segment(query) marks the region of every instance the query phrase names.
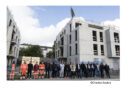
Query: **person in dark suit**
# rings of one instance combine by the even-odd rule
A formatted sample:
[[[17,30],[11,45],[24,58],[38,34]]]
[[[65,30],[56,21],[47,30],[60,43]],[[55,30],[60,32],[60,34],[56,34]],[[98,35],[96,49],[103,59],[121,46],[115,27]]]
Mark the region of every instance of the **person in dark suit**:
[[[85,75],[86,69],[84,62],[82,62],[82,64],[80,66],[82,73],[81,78]]]
[[[30,62],[28,65],[28,69],[27,78],[31,79],[32,75],[33,65],[31,61]]]
[[[102,62],[101,63],[99,67],[101,75],[101,78],[104,78],[104,66]]]
[[[46,73],[46,77],[49,78],[50,78],[50,71],[51,67],[49,59],[45,65],[46,69],[45,67]]]
[[[68,78],[70,75],[70,71],[71,71],[69,63],[66,63],[65,66],[64,71],[65,73],[64,74],[65,78]]]
[[[95,63],[93,63],[92,66],[92,76],[95,77],[95,72],[97,69],[97,67]]]
[[[57,73],[58,69],[57,64],[54,62],[52,66],[52,72],[53,78],[57,77]]]
[[[105,70],[106,75],[109,79],[110,77],[109,69],[110,71],[109,65],[105,64],[104,68]]]
[[[80,71],[80,64],[78,62],[76,65],[76,74],[77,78],[81,78]]]

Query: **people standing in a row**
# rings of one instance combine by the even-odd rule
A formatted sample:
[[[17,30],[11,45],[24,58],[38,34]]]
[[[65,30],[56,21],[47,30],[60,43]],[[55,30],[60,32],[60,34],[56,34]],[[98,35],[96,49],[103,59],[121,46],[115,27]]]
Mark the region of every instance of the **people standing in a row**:
[[[34,79],[38,79],[49,78],[53,77],[54,78],[73,78],[71,79],[75,78],[94,77],[96,76],[96,71],[98,71],[98,66],[94,63],[92,63],[88,62],[87,64],[83,62],[81,64],[77,63],[75,65],[75,62],[71,63],[65,63],[64,65],[64,62],[60,63],[53,62],[53,64],[51,64],[49,60],[44,64],[44,62],[40,62],[40,63],[39,65],[37,61],[35,65],[34,64],[34,68],[32,62],[31,62],[28,64],[27,65],[25,61],[23,62],[25,63],[21,64],[21,79],[25,79],[26,71],[27,73],[27,78],[31,79],[32,77],[32,71],[34,71]],[[107,77],[110,78],[110,76],[109,69],[110,71],[109,65],[103,65],[103,64],[102,62],[99,66],[99,70],[100,72],[101,78],[104,78],[104,70],[105,72]],[[10,69],[15,70],[14,68],[15,66],[13,62],[11,67],[14,67]],[[13,78],[13,76],[11,76],[11,75],[15,75],[13,74],[15,73],[11,74],[11,71],[10,73],[10,78]],[[45,78],[44,76],[45,73]]]

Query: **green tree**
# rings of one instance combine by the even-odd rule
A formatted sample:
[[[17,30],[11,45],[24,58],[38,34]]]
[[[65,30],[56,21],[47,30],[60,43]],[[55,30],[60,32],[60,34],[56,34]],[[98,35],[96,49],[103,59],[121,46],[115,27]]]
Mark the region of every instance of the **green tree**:
[[[21,48],[20,52],[20,56],[30,56],[39,57],[43,57],[42,50],[39,45],[34,45],[36,46],[29,46],[26,48]]]

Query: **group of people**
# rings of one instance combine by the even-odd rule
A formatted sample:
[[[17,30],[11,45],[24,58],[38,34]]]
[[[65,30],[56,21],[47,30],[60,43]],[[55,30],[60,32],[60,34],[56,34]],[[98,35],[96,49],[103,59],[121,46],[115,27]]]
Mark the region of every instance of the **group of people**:
[[[106,74],[106,75],[109,79],[110,77],[109,69],[110,71],[109,65],[105,64],[105,66],[102,62],[100,65],[98,65],[94,63],[89,63],[89,61],[86,65],[83,61],[81,64],[73,62],[74,63],[65,63],[67,62],[55,63],[57,62],[50,63],[49,59],[47,62],[43,62],[42,60],[39,65],[37,61],[34,67],[31,61],[30,62],[29,64],[26,64],[25,60],[21,65],[20,70],[21,75],[20,79],[26,79],[26,78],[30,79],[34,78],[35,79],[52,78],[78,78],[87,77],[85,78],[89,77],[93,77],[97,76],[97,72],[101,77],[102,78],[104,78],[104,74]],[[14,79],[15,71],[15,62],[11,62],[13,63],[10,66],[10,75],[9,79]],[[32,73],[33,71],[33,75],[32,77]]]

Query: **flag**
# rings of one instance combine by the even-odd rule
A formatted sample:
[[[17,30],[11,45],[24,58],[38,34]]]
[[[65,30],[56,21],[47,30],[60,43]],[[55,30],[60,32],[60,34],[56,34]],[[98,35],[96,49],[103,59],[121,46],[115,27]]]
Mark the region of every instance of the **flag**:
[[[71,13],[72,19],[75,15],[74,12],[71,6]]]

